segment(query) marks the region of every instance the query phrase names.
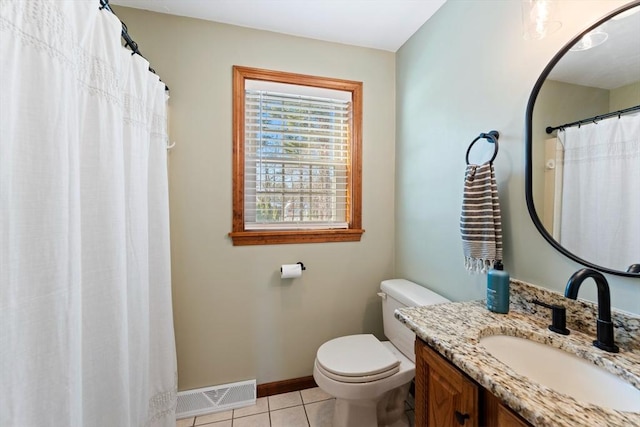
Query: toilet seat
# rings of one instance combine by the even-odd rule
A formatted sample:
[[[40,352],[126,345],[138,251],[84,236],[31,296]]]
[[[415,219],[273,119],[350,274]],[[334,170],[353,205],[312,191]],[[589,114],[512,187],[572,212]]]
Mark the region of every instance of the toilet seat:
[[[361,334],[336,338],[325,343],[317,350],[316,365],[318,370],[328,377],[336,381],[351,383],[362,383],[376,381],[389,377],[397,373],[400,368],[400,360],[390,351],[374,336],[370,334]]]

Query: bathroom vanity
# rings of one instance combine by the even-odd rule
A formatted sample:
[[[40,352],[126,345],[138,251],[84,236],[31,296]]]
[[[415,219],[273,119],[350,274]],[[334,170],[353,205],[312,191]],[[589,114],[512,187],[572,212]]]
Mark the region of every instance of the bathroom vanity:
[[[447,426],[462,425],[472,427],[483,426],[506,427],[524,427],[530,425],[507,407],[500,402],[496,397],[473,380],[430,347],[420,339],[416,339],[416,346],[415,422],[417,426]]]
[[[483,301],[439,304],[427,307],[402,308],[396,311],[395,316],[416,333],[416,426],[484,426],[640,426],[640,318],[613,311],[616,344],[620,347],[620,353],[609,353],[592,346],[596,333],[597,306],[591,302],[570,300],[555,292],[512,279],[510,310],[506,315],[488,312]],[[578,375],[572,376],[572,368],[558,366],[559,371],[551,377],[561,380],[555,385],[533,381],[531,375],[524,375],[518,366],[500,360],[486,349],[486,337],[503,336],[535,343],[553,352],[576,355],[578,361],[620,383],[621,389],[610,389],[603,386],[599,376],[591,377],[578,369]],[[536,304],[533,300],[566,307],[568,336],[550,331],[551,311]],[[548,368],[550,358],[538,357],[527,361],[525,368]],[[576,384],[577,391],[561,389],[567,384],[582,381],[586,383]],[[528,359],[524,356],[515,359]]]

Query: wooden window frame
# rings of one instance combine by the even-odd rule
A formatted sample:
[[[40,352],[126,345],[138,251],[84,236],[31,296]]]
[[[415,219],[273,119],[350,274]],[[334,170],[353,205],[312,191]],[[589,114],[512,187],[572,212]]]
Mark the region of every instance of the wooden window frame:
[[[233,207],[232,230],[229,234],[235,246],[303,243],[348,242],[360,241],[363,231],[362,226],[362,82],[313,76],[239,66],[233,66]],[[347,218],[348,228],[344,229],[265,230],[246,230],[244,221],[245,169],[245,80],[258,80],[331,89],[351,92],[353,107],[353,122],[350,147],[350,169],[348,186],[350,206],[347,210]]]

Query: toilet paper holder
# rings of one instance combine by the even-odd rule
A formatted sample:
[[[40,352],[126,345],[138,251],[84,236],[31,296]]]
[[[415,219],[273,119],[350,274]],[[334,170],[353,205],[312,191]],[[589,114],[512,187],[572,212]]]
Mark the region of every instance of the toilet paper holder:
[[[297,262],[296,264],[302,265],[301,266],[301,270],[304,271],[306,270],[306,268],[302,262]],[[280,269],[280,270],[282,274],[282,266]]]

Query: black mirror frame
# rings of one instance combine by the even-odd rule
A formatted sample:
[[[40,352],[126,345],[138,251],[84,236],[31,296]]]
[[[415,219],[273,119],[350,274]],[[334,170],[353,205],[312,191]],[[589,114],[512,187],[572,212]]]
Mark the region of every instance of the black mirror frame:
[[[549,233],[543,225],[535,209],[533,197],[532,160],[532,149],[533,143],[532,138],[533,112],[536,100],[539,94],[541,88],[551,71],[560,60],[569,50],[574,45],[586,34],[612,18],[612,17],[635,7],[640,7],[640,0],[635,0],[616,9],[605,16],[576,36],[571,40],[555,55],[544,69],[533,87],[527,106],[525,121],[526,128],[525,141],[525,195],[528,211],[536,227],[543,237],[557,250],[568,258],[585,266],[591,268],[607,273],[620,276],[640,278],[640,273],[632,273],[596,265],[577,256],[559,244]]]

